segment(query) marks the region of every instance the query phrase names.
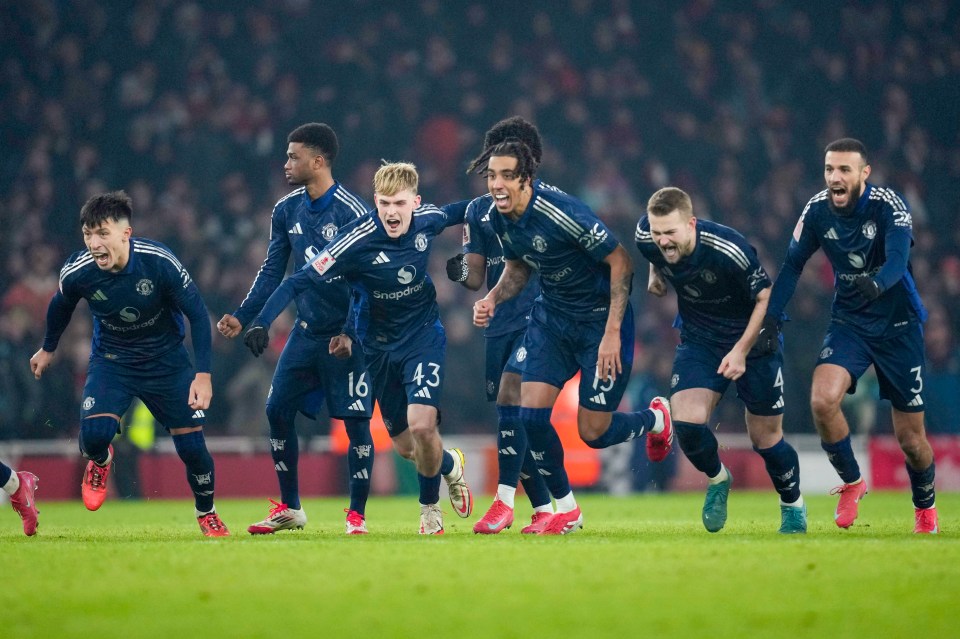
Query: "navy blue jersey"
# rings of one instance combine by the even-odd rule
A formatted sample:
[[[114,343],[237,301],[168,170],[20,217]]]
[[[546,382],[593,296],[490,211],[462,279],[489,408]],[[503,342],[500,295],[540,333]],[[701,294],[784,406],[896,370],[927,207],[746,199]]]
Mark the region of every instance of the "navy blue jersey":
[[[388,236],[375,210],[349,225],[312,261],[285,281],[270,298],[262,310],[260,320],[269,326],[292,296],[312,287],[324,287],[330,278],[342,276],[364,294],[368,305],[369,321],[366,330],[365,349],[394,350],[405,337],[439,320],[439,313],[434,285],[427,271],[433,239],[447,227],[464,221],[466,201],[439,208],[431,204],[419,206],[414,212],[409,231],[395,240]]]
[[[493,215],[490,220],[491,226],[503,243],[504,257],[509,260],[521,259],[539,274],[541,294],[536,303],[551,312],[572,319],[594,319],[600,314],[607,316],[610,300],[610,270],[604,260],[620,243],[590,208],[576,198],[542,184],[533,184],[533,194],[526,210],[518,221],[514,222],[502,215]]]
[[[643,216],[638,222],[635,238],[638,249],[664,276],[673,285],[678,297],[678,313],[674,326],[681,329],[681,338],[714,345],[731,347],[742,337],[754,308],[757,296],[762,290],[771,286],[771,281],[759,261],[755,250],[740,233],[731,228],[711,221],[698,219],[696,223],[696,245],[693,252],[675,264],[669,264],[657,246],[651,234],[648,216]]]
[[[485,260],[487,289],[494,287],[499,280],[504,268],[503,245],[491,225],[491,218],[498,216],[491,194],[486,194],[471,201],[467,208],[464,226],[463,245],[464,253],[480,254]],[[529,318],[530,308],[540,292],[539,280],[532,276],[526,286],[518,295],[497,306],[496,313],[483,333],[488,337],[496,337],[509,334],[525,327]]]
[[[795,289],[805,262],[821,247],[834,269],[836,291],[832,306],[832,319],[868,337],[880,337],[897,334],[926,319],[926,313],[918,294],[909,263],[909,249],[912,243],[912,218],[908,205],[901,195],[890,189],[867,184],[852,214],[838,216],[829,205],[829,190],[821,191],[807,203],[795,228],[785,261],[771,295],[768,315],[781,314]],[[868,301],[860,295],[853,281],[863,275],[874,277],[883,293],[875,301]]]
[[[86,299],[93,316],[92,358],[101,358],[125,365],[141,365],[156,360],[182,346],[185,332],[183,314],[189,318],[198,372],[210,372],[211,330],[209,316],[199,292],[188,272],[166,246],[148,239],[133,237],[130,241],[130,254],[128,262],[120,272],[102,271],[87,250],[72,254],[60,272],[60,289],[51,302],[43,348],[50,352],[54,351],[79,299]]]
[[[284,278],[290,256],[293,255],[294,272],[298,271],[321,252],[340,230],[366,213],[367,208],[362,200],[337,182],[317,200],[312,200],[304,187],[298,188],[277,202],[272,213],[270,238],[267,256],[246,298],[234,314],[244,327],[257,315],[270,295]],[[309,287],[296,297],[297,323],[316,335],[335,336],[343,330],[351,302],[351,288],[343,278],[333,278],[322,287]]]

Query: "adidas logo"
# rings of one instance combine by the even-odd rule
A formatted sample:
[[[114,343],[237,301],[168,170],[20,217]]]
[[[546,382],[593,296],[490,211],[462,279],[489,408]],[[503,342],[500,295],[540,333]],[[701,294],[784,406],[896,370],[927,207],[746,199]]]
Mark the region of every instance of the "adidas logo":
[[[102,292],[103,291],[98,289],[91,297],[92,300],[99,301],[105,301],[109,298]]]
[[[298,221],[292,228],[288,230],[289,235],[290,234],[298,234],[302,235],[303,234],[301,225]]]
[[[358,472],[352,475],[353,478],[358,479],[369,479],[369,475],[367,469],[363,468]]]
[[[347,410],[356,411],[364,411],[364,406],[361,400],[357,400],[349,406]]]
[[[375,264],[383,264],[387,263],[391,261],[387,255],[382,251],[381,251],[372,263]]]
[[[831,227],[824,235],[823,237],[827,239],[838,240],[839,238],[835,228]]]
[[[906,405],[909,407],[918,407],[924,405],[922,398],[918,394]]]
[[[512,446],[507,446],[509,447],[499,449],[499,453],[503,455],[512,456],[518,455],[516,451]]]
[[[192,419],[200,419],[205,417],[204,411],[202,410],[197,410],[192,414]]]
[[[605,406],[606,405],[605,394],[602,392],[589,399],[593,403]]]
[[[432,397],[427,387],[423,387],[413,395],[416,397],[430,399]]]
[[[281,461],[275,464],[275,470],[278,471],[287,471],[288,469],[284,462],[282,461]]]
[[[775,409],[783,408],[785,406],[784,397],[781,395],[777,402],[770,408]]]

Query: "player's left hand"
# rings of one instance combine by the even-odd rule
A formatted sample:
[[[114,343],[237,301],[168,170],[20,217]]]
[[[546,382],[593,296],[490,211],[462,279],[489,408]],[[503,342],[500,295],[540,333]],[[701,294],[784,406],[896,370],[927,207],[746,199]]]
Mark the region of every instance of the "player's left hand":
[[[880,297],[882,292],[878,283],[871,276],[863,275],[853,280],[853,282],[860,295],[868,301],[873,301]]]
[[[342,333],[342,334],[332,337],[328,346],[329,353],[338,359],[346,359],[350,357],[352,353],[352,338],[347,335]]]
[[[217,323],[217,329],[224,337],[232,339],[240,333],[243,327],[235,316],[226,313]]]
[[[212,385],[210,373],[197,373],[190,387],[188,400],[189,406],[193,409],[205,410],[209,408],[212,397]]]
[[[265,327],[254,323],[246,332],[244,338],[244,343],[255,357],[259,357],[266,349],[269,344],[269,332]]]

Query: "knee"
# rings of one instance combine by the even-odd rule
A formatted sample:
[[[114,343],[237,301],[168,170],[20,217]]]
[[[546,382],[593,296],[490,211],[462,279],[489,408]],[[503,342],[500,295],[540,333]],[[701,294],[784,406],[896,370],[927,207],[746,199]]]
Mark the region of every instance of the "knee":
[[[84,419],[81,423],[79,439],[79,446],[82,455],[87,458],[95,458],[101,456],[107,449],[114,436],[119,432],[119,421],[113,416],[101,415]]]
[[[290,428],[295,420],[296,411],[291,412],[287,407],[269,403],[266,406],[266,414],[270,428],[271,434],[275,436],[286,436],[289,432]]]
[[[811,397],[810,404],[812,413],[816,417],[825,417],[831,415],[840,409],[843,393],[838,394],[829,390],[814,387],[811,392]]]
[[[594,419],[586,418],[582,415],[578,422],[578,432],[581,439],[587,446],[597,449],[608,447],[605,445],[601,445],[600,440],[610,427],[610,413],[604,413],[605,419]]]

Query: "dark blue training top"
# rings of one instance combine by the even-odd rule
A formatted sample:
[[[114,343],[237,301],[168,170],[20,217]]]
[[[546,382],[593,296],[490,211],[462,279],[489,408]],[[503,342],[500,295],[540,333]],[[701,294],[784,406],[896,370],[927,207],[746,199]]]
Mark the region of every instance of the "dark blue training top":
[[[463,201],[440,208],[429,204],[416,208],[409,230],[397,239],[388,236],[375,210],[349,225],[312,261],[282,283],[265,304],[257,321],[269,327],[293,296],[312,287],[323,287],[330,278],[342,276],[363,293],[369,306],[369,321],[363,347],[384,350],[393,350],[399,347],[403,339],[440,319],[434,285],[427,272],[433,239],[447,227],[463,222],[467,202]]]
[[[294,272],[298,271],[321,252],[340,230],[366,213],[367,208],[363,201],[340,184],[336,183],[317,200],[312,200],[304,187],[298,188],[277,202],[272,212],[270,241],[266,258],[247,296],[234,314],[244,327],[257,315],[270,295],[285,277],[289,256],[293,255]],[[356,339],[348,318],[352,300],[352,290],[343,278],[330,279],[324,287],[310,287],[296,296],[297,320],[312,333],[325,336],[333,336],[345,331]]]
[[[138,237],[131,237],[129,261],[120,272],[102,271],[87,250],[75,253],[67,261],[60,272],[60,289],[54,296],[48,308],[46,330],[43,347],[48,353],[55,350],[79,300],[86,299],[93,316],[92,358],[102,358],[122,364],[143,366],[181,346],[184,338],[183,314],[189,318],[197,372],[210,372],[211,346],[210,320],[200,293],[189,274],[169,248],[158,242]]]
[[[697,240],[694,251],[676,264],[668,264],[651,235],[648,216],[643,216],[638,222],[635,239],[638,249],[671,282],[678,295],[678,314],[673,325],[681,330],[681,339],[727,347],[732,347],[742,336],[755,306],[757,295],[772,283],[759,261],[755,250],[740,233],[731,228],[711,221],[698,219],[696,223]]]
[[[464,252],[468,254],[478,254],[484,257],[486,264],[486,282],[488,290],[496,285],[504,269],[503,245],[491,225],[491,218],[498,215],[491,194],[486,194],[471,201],[467,208],[464,227]],[[485,336],[492,337],[504,335],[525,328],[533,302],[540,293],[539,278],[531,277],[526,286],[518,295],[497,306],[496,313],[484,331]]]
[[[572,320],[582,319],[593,320],[608,314],[610,299],[610,268],[603,260],[620,244],[606,226],[586,204],[567,194],[542,184],[533,183],[533,194],[526,210],[516,223],[499,214],[491,216],[491,226],[502,241],[505,260],[522,260],[539,274],[541,293],[535,304],[540,305],[547,311],[546,316],[556,314]]]
[[[909,257],[912,240],[912,218],[908,205],[900,194],[890,189],[874,186],[868,183],[851,215],[837,215],[829,205],[829,190],[821,191],[807,203],[795,228],[785,261],[774,286],[768,310],[769,315],[780,315],[793,294],[803,267],[816,250],[822,248],[834,270],[835,295],[832,306],[832,320],[848,325],[859,334],[870,337],[883,337],[897,334],[926,319],[926,313],[913,280]],[[853,281],[863,275],[874,277],[883,293],[875,301],[868,301],[860,295]]]

